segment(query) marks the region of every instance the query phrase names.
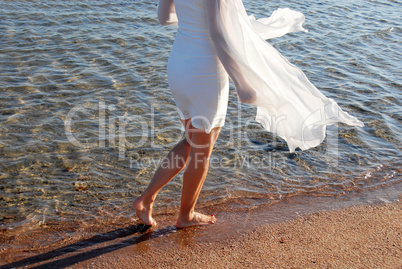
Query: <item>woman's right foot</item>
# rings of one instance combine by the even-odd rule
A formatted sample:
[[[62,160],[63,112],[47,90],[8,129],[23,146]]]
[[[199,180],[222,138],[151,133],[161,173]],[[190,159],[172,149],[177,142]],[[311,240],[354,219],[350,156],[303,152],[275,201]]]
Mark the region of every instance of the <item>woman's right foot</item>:
[[[153,203],[147,203],[145,202],[143,197],[141,196],[135,200],[133,204],[136,211],[136,214],[137,216],[145,225],[154,226],[156,225],[156,221],[152,218],[152,209]]]
[[[184,228],[194,226],[199,226],[212,224],[216,222],[217,218],[213,215],[205,215],[200,213],[194,212],[192,217],[179,217],[177,221],[176,226],[178,228]]]

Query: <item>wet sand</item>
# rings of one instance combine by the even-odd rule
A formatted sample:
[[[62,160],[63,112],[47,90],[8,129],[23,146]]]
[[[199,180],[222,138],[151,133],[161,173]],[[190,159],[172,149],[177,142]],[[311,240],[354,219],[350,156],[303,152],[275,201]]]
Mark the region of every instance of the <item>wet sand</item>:
[[[402,226],[401,203],[376,206],[367,206],[353,207],[332,212],[318,213],[294,220],[274,225],[267,225],[233,238],[220,242],[189,242],[180,246],[174,245],[179,236],[170,236],[166,238],[157,238],[157,246],[150,249],[145,249],[141,255],[134,255],[131,248],[123,249],[77,265],[76,268],[194,268],[289,268],[400,268],[402,264],[402,244],[401,240]],[[196,236],[197,231],[187,232]]]
[[[9,268],[26,266],[26,268],[158,268],[233,268],[237,267],[270,268],[401,268],[402,246],[402,203],[397,199],[380,203],[375,201],[370,205],[355,205],[365,195],[354,196],[355,202],[345,197],[291,197],[281,201],[250,209],[250,202],[245,201],[200,209],[202,213],[218,212],[219,223],[212,225],[178,230],[173,226],[175,215],[158,215],[159,225],[154,229],[147,229],[140,225],[127,226],[123,223],[120,228],[104,227],[109,232],[101,233],[97,232],[92,238],[88,228],[81,238],[73,238],[47,247],[33,246],[29,248],[16,248],[11,252],[3,249],[0,256],[1,268]],[[287,210],[294,211],[293,216],[281,214]],[[380,200],[384,200],[383,190],[378,190],[382,194]]]

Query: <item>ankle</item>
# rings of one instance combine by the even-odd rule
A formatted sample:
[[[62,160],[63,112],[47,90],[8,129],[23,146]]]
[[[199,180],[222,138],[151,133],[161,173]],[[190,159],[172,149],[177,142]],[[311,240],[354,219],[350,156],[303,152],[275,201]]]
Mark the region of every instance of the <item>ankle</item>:
[[[179,214],[178,219],[185,221],[190,221],[194,218],[194,214],[195,214],[194,210],[189,210],[191,211],[180,211]]]
[[[139,203],[143,205],[153,205],[154,201],[155,201],[155,197],[149,196],[143,194],[137,198],[134,203]]]

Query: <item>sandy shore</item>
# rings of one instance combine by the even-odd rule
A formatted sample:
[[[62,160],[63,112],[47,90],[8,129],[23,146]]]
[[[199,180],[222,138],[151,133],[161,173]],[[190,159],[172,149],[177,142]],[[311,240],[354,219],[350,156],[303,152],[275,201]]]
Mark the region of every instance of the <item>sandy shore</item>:
[[[78,264],[75,268],[161,268],[165,267],[188,268],[304,268],[402,268],[402,218],[401,203],[400,203],[375,206],[360,206],[328,212],[317,213],[282,223],[260,227],[236,237],[220,242],[190,242],[184,246],[178,246],[173,243],[177,241],[171,235],[167,238],[159,237],[152,249],[144,250],[141,255],[134,255],[131,249],[127,248]],[[198,234],[194,228],[194,235]]]
[[[120,229],[83,240],[77,240],[61,246],[32,251],[22,259],[16,254],[19,250],[15,250],[14,256],[9,255],[7,261],[3,260],[1,268],[23,267],[28,268],[203,268],[402,268],[402,203],[397,200],[396,202],[377,205],[362,205],[333,210],[325,210],[318,213],[307,213],[286,221],[281,220],[264,223],[258,221],[258,217],[265,218],[276,210],[280,212],[292,206],[291,202],[272,204],[265,208],[259,207],[252,210],[235,210],[231,212],[218,214],[221,221],[214,225],[178,230],[171,226],[175,216],[160,217],[159,226],[153,230],[140,230],[144,226],[136,225],[129,228]],[[315,202],[331,202],[333,198],[316,198]],[[300,204],[300,200],[290,199],[295,207]]]

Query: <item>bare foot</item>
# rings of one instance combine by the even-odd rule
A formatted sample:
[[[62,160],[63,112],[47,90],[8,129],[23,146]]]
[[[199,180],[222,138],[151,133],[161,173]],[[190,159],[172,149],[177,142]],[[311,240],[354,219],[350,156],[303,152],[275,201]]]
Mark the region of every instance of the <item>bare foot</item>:
[[[152,218],[152,209],[153,203],[146,203],[143,198],[144,197],[140,196],[134,202],[134,209],[135,207],[137,217],[142,221],[145,225],[154,226],[156,225],[156,221]]]
[[[217,220],[217,218],[213,215],[205,215],[200,213],[194,212],[192,217],[190,219],[181,217],[177,220],[176,227],[179,228],[184,228],[188,227],[195,226],[207,225],[215,223]]]

